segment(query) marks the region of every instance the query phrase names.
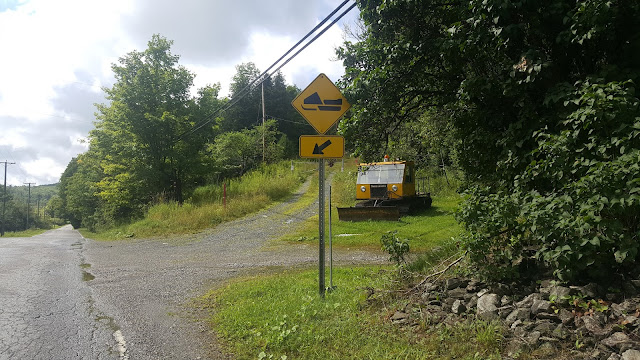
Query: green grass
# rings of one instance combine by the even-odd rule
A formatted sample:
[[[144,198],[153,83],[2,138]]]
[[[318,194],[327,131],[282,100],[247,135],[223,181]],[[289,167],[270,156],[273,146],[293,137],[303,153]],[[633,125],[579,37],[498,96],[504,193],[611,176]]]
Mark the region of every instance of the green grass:
[[[50,230],[52,229],[30,229],[28,230],[17,232],[5,232],[4,238],[5,237],[30,237],[38,235]]]
[[[393,324],[388,318],[398,309],[407,304],[390,296],[375,300],[369,299],[368,288],[378,289],[377,295],[384,294],[395,273],[391,268],[369,266],[350,268],[343,267],[334,269],[334,277],[337,289],[327,294],[325,299],[321,299],[317,293],[317,270],[307,270],[295,269],[271,275],[262,275],[234,280],[224,287],[210,292],[199,300],[200,305],[213,309],[210,323],[228,351],[240,359],[272,358],[277,359],[475,359],[499,358],[498,353],[501,338],[499,326],[482,322],[462,323],[451,327],[428,323],[428,317],[422,317],[417,328],[410,330]]]
[[[387,231],[397,231],[400,238],[408,239],[412,253],[418,253],[428,251],[451,239],[460,233],[461,228],[454,219],[453,214],[462,198],[455,192],[460,182],[450,174],[450,184],[447,184],[443,176],[431,176],[431,187],[433,202],[431,208],[411,216],[404,216],[398,221],[379,221],[347,222],[338,220],[337,207],[347,207],[355,205],[355,197],[354,193],[356,178],[355,165],[349,165],[343,173],[336,169],[332,184],[332,223],[333,245],[338,247],[351,248],[363,248],[380,249],[380,236]],[[304,242],[317,243],[318,231],[318,216],[308,219],[297,233],[285,235],[281,240],[288,242]],[[312,199],[317,199],[317,185],[310,187],[307,195]],[[326,219],[327,223],[329,218],[327,214]]]
[[[84,236],[97,240],[114,240],[128,238],[164,237],[172,235],[196,233],[224,222],[235,219],[260,210],[291,195],[308,176],[311,165],[296,166],[295,171],[291,172],[289,162],[282,163],[266,166],[246,174],[240,178],[227,181],[227,191],[226,206],[223,205],[222,197],[223,189],[222,184],[211,185],[196,189],[193,198],[181,205],[174,202],[162,203],[150,207],[144,218],[133,223],[97,232],[91,232],[86,229],[79,229]]]

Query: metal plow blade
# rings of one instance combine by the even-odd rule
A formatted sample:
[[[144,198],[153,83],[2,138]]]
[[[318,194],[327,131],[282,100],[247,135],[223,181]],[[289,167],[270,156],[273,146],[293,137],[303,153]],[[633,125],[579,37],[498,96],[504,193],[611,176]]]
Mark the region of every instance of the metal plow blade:
[[[399,207],[393,206],[378,206],[376,207],[359,207],[341,208],[337,208],[338,212],[339,221],[356,221],[377,220],[398,221],[401,215]]]

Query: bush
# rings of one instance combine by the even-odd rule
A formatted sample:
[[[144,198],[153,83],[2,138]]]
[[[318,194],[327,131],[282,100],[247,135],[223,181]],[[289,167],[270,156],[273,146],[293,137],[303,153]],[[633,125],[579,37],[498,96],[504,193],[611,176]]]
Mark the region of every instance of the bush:
[[[465,239],[473,260],[486,277],[514,277],[523,274],[523,266],[533,263],[537,268],[551,269],[560,280],[609,277],[612,272],[623,273],[634,268],[640,248],[640,136],[639,100],[635,97],[631,82],[602,82],[597,79],[576,84],[576,89],[569,97],[553,99],[549,101],[562,101],[569,113],[554,132],[546,128],[535,133],[538,148],[529,154],[531,160],[524,172],[514,178],[513,183],[498,189],[476,186],[466,191],[467,200],[457,214],[469,233]]]

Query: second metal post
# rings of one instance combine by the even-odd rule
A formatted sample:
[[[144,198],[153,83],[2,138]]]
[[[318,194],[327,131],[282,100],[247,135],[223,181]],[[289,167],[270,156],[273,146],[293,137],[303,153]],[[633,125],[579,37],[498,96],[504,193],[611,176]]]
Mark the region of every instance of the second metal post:
[[[325,178],[324,159],[319,159],[319,234],[319,293],[321,297],[324,297],[325,291],[325,194],[324,187]]]

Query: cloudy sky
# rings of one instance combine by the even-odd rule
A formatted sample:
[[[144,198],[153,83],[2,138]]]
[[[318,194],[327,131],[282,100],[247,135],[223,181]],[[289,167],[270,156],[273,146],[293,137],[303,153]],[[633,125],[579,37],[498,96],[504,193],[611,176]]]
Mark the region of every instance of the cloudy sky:
[[[8,167],[7,183],[14,186],[33,181],[38,185],[56,183],[71,158],[87,149],[84,140],[93,126],[94,103],[104,103],[103,86],[110,87],[114,82],[110,67],[120,57],[133,50],[144,50],[151,36],[156,33],[175,41],[171,52],[181,56],[180,63],[196,74],[195,88],[218,82],[222,85],[222,96],[228,95],[228,86],[238,64],[251,61],[261,70],[265,70],[336,7],[342,0],[244,0],[232,1],[208,0],[0,0],[0,161],[16,162]],[[304,89],[321,71],[336,82],[343,73],[341,63],[335,61],[334,48],[343,42],[343,26],[353,26],[358,15],[354,8],[348,15],[281,70],[289,83]],[[0,163],[0,180],[4,171]]]

